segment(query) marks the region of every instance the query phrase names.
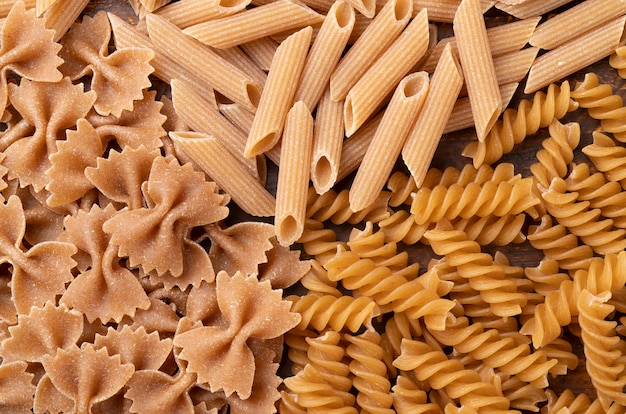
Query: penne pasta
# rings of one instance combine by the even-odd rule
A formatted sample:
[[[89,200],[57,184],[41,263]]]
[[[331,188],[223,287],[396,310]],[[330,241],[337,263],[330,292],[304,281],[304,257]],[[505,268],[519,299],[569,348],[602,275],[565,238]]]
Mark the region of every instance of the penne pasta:
[[[482,142],[502,111],[502,100],[500,94],[488,38],[479,0],[463,0],[456,13],[453,25],[460,59],[466,84],[478,139]]]
[[[453,110],[455,103],[463,85],[463,75],[462,70],[449,44],[444,51],[432,77],[424,105],[402,149],[402,157],[418,188],[422,185],[424,179],[442,135],[445,126]]]
[[[265,83],[267,75],[262,69],[257,66],[255,62],[238,47],[236,46],[228,49],[215,49],[215,53],[248,75],[262,87]]]
[[[494,58],[499,56],[521,50],[527,44],[535,29],[540,19],[538,18],[529,18],[502,25],[497,26],[487,29],[487,35],[492,55]],[[420,69],[432,73],[446,44],[450,42],[456,54],[458,50],[456,38],[453,36],[445,38],[438,42],[435,47],[426,59],[424,64]]]
[[[217,48],[226,48],[236,46],[257,39],[321,23],[324,19],[324,16],[305,6],[286,0],[278,0],[269,4],[249,9],[227,17],[213,20],[188,27],[183,32],[204,43]]]
[[[70,28],[88,4],[89,0],[60,0],[55,2],[42,14],[47,28],[55,30],[55,35],[53,38],[57,43]]]
[[[444,134],[472,127],[474,124],[470,102],[468,97],[458,98],[447,122],[443,132]],[[500,94],[502,98],[502,106],[506,108],[517,90],[519,83],[508,84],[500,85]]]
[[[539,48],[534,47],[530,47],[521,50],[496,57],[493,60],[498,85],[505,84],[510,84],[520,82],[527,74],[539,51]]]
[[[329,80],[331,74],[341,57],[351,33],[355,19],[354,8],[345,0],[338,0],[331,8],[324,21],[312,45],[306,60],[294,99],[296,101],[302,100],[312,112],[315,108]]]
[[[154,58],[149,62],[154,69],[153,74],[160,79],[169,84],[174,77],[183,80],[187,83],[196,85],[197,89],[205,92],[206,96],[210,97],[214,103],[215,101],[211,86],[197,77],[168,56],[162,51],[154,46],[151,40],[145,35],[137,30],[136,27],[129,24],[114,14],[108,14],[114,36],[115,44],[117,48],[126,48],[135,47],[152,49],[155,54]]]
[[[413,0],[414,14],[425,8],[428,10],[429,20],[434,22],[453,23],[454,15],[461,1],[462,0]],[[493,7],[496,2],[495,0],[481,0],[481,4],[483,13]]]
[[[244,156],[251,157],[265,152],[273,147],[280,139],[287,113],[292,104],[297,85],[301,74],[310,44],[312,30],[309,26],[295,33],[281,43],[274,57],[263,92],[260,99],[259,106],[254,118],[244,151]]]
[[[429,41],[429,33],[427,11],[423,10],[413,19],[402,33],[386,51],[376,61],[349,91],[344,103],[344,120],[346,136],[351,136],[376,110],[383,101],[394,89],[398,83],[419,60],[425,54]]]
[[[345,178],[359,167],[366,152],[382,119],[384,111],[381,111],[362,126],[354,135],[343,142],[338,174],[337,181],[343,180]]]
[[[337,179],[341,158],[341,154],[344,136],[343,113],[343,102],[336,102],[331,99],[329,87],[327,88],[318,105],[315,119],[313,151],[311,169],[311,179],[315,189],[318,194],[322,194],[328,191],[335,183]]]
[[[142,5],[147,11],[151,13],[160,8],[168,4],[171,0],[139,0]]]
[[[361,14],[366,17],[370,19],[374,17],[376,10],[376,0],[348,0],[351,5]]]
[[[208,21],[214,19],[225,17],[245,9],[250,4],[250,0],[180,0],[171,3],[155,11],[155,13],[166,19],[179,28],[184,29],[190,26]]]
[[[300,2],[323,14],[327,14],[328,10],[331,8],[335,1],[336,0],[301,0]]]
[[[240,47],[262,70],[269,71],[273,57],[278,47],[279,43],[269,37],[265,37],[241,44]]]
[[[304,223],[306,219],[306,207],[310,170],[311,154],[313,139],[313,118],[306,105],[298,100],[289,111],[285,125],[285,133],[282,140],[281,157],[281,164],[278,174],[276,197],[275,227],[277,239],[281,245],[288,246],[294,243],[301,235],[304,229]]]
[[[626,0],[586,0],[579,4],[570,8],[539,25],[529,40],[529,44],[548,50],[553,49],[568,42],[573,39],[594,28],[600,26],[621,15],[626,13]]]
[[[196,163],[219,187],[225,191],[240,208],[249,214],[259,217],[268,217],[274,214],[276,207],[276,202],[274,198],[259,182],[256,178],[250,175],[249,171],[217,138],[203,133],[179,131],[181,132],[170,132],[169,135],[176,147],[180,149]]]
[[[36,0],[35,2],[35,6],[36,16],[39,17],[47,10],[56,2],[60,0]],[[29,9],[30,7],[25,6]]]
[[[538,17],[559,7],[572,1],[573,0],[529,0],[518,4],[508,4],[501,2],[496,3],[495,7],[519,19],[525,19],[531,17]]]
[[[536,59],[530,69],[524,92],[532,93],[591,64],[613,53],[620,44],[626,20],[626,15],[618,18],[544,54]]]
[[[145,17],[149,36],[153,43],[172,59],[178,62],[197,77],[209,84],[217,91],[233,101],[241,104],[254,111],[259,102],[261,86],[252,78],[218,55],[209,48],[183,33],[175,26],[160,16],[152,14]]]
[[[427,72],[418,72],[406,76],[398,85],[382,117],[381,123],[377,129],[361,163],[349,192],[349,199],[350,209],[355,212],[361,211],[373,204],[385,185],[398,158],[415,121],[429,92],[429,78]]]
[[[264,177],[256,159],[250,159],[243,157],[243,151],[247,136],[220,114],[217,109],[208,101],[204,97],[197,89],[183,81],[177,79],[173,79],[171,84],[172,94],[172,102],[177,113],[186,124],[194,131],[212,135],[219,139],[225,147],[247,167],[253,176],[258,177],[260,181],[263,181]]]
[[[4,18],[7,17],[10,10],[13,6],[15,4],[15,0],[0,0],[0,18]],[[26,10],[31,9],[36,7],[37,0],[22,0]]]
[[[376,60],[399,35],[407,24],[412,14],[412,0],[390,0],[340,61],[330,78],[330,89],[332,99],[336,101],[344,100],[350,90]]]

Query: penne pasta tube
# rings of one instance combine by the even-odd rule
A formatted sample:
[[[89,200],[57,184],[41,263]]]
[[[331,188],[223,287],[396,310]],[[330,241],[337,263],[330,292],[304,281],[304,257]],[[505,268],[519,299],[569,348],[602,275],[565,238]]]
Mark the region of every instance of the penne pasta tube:
[[[436,149],[443,133],[444,128],[451,114],[460,91],[463,85],[463,75],[462,70],[449,44],[445,49],[433,74],[427,96],[422,109],[402,149],[402,157],[418,188],[421,186],[428,170]]]
[[[346,136],[351,136],[376,110],[383,101],[394,89],[399,82],[425,53],[429,42],[429,33],[427,11],[423,10],[413,19],[402,33],[386,51],[376,61],[349,91],[344,103],[344,120]]]
[[[13,6],[16,0],[0,0],[0,19],[7,17],[10,10]],[[26,10],[31,9],[36,7],[37,0],[23,0],[24,5]]]
[[[354,8],[345,0],[338,0],[330,9],[312,45],[306,60],[294,99],[296,101],[302,100],[312,112],[323,93],[332,72],[340,59],[350,36],[355,20]]]
[[[479,0],[463,0],[456,13],[453,25],[459,54],[473,115],[477,135],[480,142],[484,139],[502,111],[502,100],[500,94],[491,51]]]
[[[521,50],[496,57],[493,60],[498,84],[508,84],[520,82],[527,74],[539,51],[539,48],[534,47],[530,47]]]
[[[329,87],[327,88],[321,99],[317,109],[315,121],[313,151],[311,169],[311,179],[315,189],[318,194],[322,194],[328,191],[336,182],[340,164],[342,147],[344,137],[343,114],[343,102],[336,102],[331,99]]]
[[[444,134],[472,127],[474,124],[470,102],[468,97],[458,98],[447,122],[443,132]],[[510,84],[505,84],[500,86],[500,94],[502,98],[502,106],[507,107],[518,87],[520,83],[512,83]]]
[[[153,43],[172,59],[178,62],[195,76],[209,84],[217,91],[234,102],[239,103],[254,111],[259,101],[261,86],[246,74],[230,63],[222,58],[209,48],[186,35],[179,29],[160,16],[150,14],[145,17],[149,36]]]
[[[335,1],[336,0],[300,0],[301,2],[302,3],[321,13],[326,14],[327,14],[328,10],[331,8]]]
[[[384,111],[381,111],[367,122],[351,137],[347,139],[343,142],[338,174],[337,181],[343,180],[345,178],[359,167],[366,152],[382,119]]]
[[[350,209],[355,212],[361,211],[373,204],[385,185],[399,156],[411,129],[429,92],[429,75],[425,72],[418,72],[406,76],[398,85],[383,115],[382,119],[366,152],[349,191],[349,199]]]
[[[351,89],[373,63],[399,35],[407,24],[412,14],[412,0],[391,0],[382,9],[363,33],[340,61],[330,77],[330,88],[332,100],[342,101]]]
[[[313,140],[313,118],[306,105],[298,100],[289,111],[285,125],[285,133],[282,140],[281,157],[281,164],[278,174],[276,197],[276,204],[275,225],[277,240],[281,245],[288,246],[296,242],[303,232],[306,218],[306,208],[308,188],[310,173],[311,152]]]
[[[269,71],[273,57],[278,47],[279,43],[269,37],[265,37],[241,44],[240,47],[262,70]]]
[[[297,85],[301,74],[310,44],[312,30],[309,26],[295,33],[282,42],[275,55],[268,76],[246,143],[243,156],[251,157],[265,152],[273,147],[280,139],[287,113],[292,104]]]
[[[508,4],[501,2],[496,3],[495,7],[517,18],[522,19],[540,16],[559,7],[572,1],[573,0],[529,0],[518,4]]]
[[[39,17],[55,3],[56,2],[60,0],[36,0],[35,2],[35,6],[36,16]]]
[[[197,90],[206,91],[207,95],[211,96],[212,87],[194,75],[168,56],[161,50],[155,46],[149,38],[144,34],[138,31],[135,26],[131,25],[112,13],[108,13],[109,18],[114,36],[115,44],[117,48],[139,47],[152,49],[155,54],[154,58],[149,62],[154,69],[153,74],[160,79],[169,84],[174,77],[183,80],[187,83],[197,85]]]
[[[246,140],[246,135],[221,115],[215,107],[203,97],[203,95],[192,86],[181,80],[173,79],[171,84],[172,94],[172,102],[177,113],[186,124],[194,131],[212,135],[219,139],[225,147],[245,165],[253,176],[258,177],[260,181],[263,181],[262,169],[259,168],[258,160],[243,157],[243,151]]]
[[[140,2],[147,11],[151,13],[169,3],[172,0],[139,0]]]
[[[553,49],[560,45],[564,44],[590,30],[605,24],[617,17],[626,13],[626,0],[587,0],[575,6],[574,6],[551,18],[537,27],[529,41],[530,44],[547,50]]]
[[[179,28],[184,29],[190,26],[230,15],[245,9],[250,4],[250,0],[180,0],[171,3],[155,11],[155,13],[166,19]]]
[[[303,5],[286,0],[278,0],[269,4],[249,9],[227,17],[213,20],[188,27],[183,32],[204,43],[217,48],[228,48],[257,39],[283,32],[287,32],[304,27],[322,23],[324,16]]]
[[[74,23],[88,4],[90,0],[64,0],[55,2],[43,13],[43,17],[45,20],[45,25],[47,28],[55,30],[55,35],[53,38],[54,41],[58,42]]]
[[[376,0],[348,0],[351,5],[361,14],[368,18],[372,19],[375,15],[376,9]]]
[[[248,75],[262,87],[265,83],[267,75],[262,69],[257,66],[255,62],[246,55],[238,46],[226,49],[215,49],[215,52],[221,57],[235,66]]]
[[[461,0],[413,0],[414,14],[425,8],[428,9],[429,20],[434,22],[451,23],[453,22],[454,16]],[[483,13],[490,9],[497,2],[494,0],[481,0],[481,2]]]
[[[487,29],[487,35],[492,55],[494,57],[518,51],[524,47],[528,42],[538,23],[541,18],[529,18],[511,23],[500,25]],[[450,42],[456,54],[458,52],[458,48],[455,36],[445,38],[438,42],[435,47],[426,59],[424,64],[420,69],[432,73],[446,44]]]
[[[232,200],[243,210],[249,214],[259,217],[268,217],[274,214],[276,207],[276,202],[273,196],[261,185],[257,179],[250,174],[248,169],[235,158],[217,138],[203,133],[187,131],[171,132],[169,134],[175,146],[179,148],[197,164],[222,189],[231,196]]]
[[[532,93],[577,71],[613,53],[620,44],[624,30],[624,24],[626,20],[626,15],[618,18],[544,54],[536,59],[530,69],[524,92]]]

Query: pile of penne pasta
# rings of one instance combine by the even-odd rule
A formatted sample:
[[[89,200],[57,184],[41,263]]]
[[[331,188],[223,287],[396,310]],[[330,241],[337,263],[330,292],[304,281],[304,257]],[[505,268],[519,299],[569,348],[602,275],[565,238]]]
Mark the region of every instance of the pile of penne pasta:
[[[328,413],[626,413],[626,107],[618,87],[626,77],[626,0],[118,0],[0,0],[0,106],[0,224],[0,352],[0,412]],[[529,136],[545,138],[529,157],[514,152]],[[455,133],[467,142],[457,155],[445,146]],[[565,378],[573,374],[585,389],[570,389]]]

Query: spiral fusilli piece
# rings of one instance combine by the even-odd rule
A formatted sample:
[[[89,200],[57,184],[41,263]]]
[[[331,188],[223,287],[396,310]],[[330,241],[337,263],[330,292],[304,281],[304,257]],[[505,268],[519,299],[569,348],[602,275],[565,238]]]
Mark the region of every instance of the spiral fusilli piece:
[[[525,294],[518,292],[515,281],[506,277],[505,267],[495,262],[491,255],[481,252],[481,246],[476,242],[468,239],[463,231],[450,229],[445,223],[426,233],[425,237],[429,240],[431,247],[436,254],[444,256],[445,262],[456,269],[460,278],[467,279],[471,288],[479,292],[482,299],[489,304],[493,314],[503,317],[518,315],[526,302]]]
[[[602,218],[600,208],[590,208],[590,201],[577,201],[579,196],[578,192],[567,192],[567,184],[562,178],[554,178],[548,189],[541,194],[548,212],[554,217],[573,234],[579,237],[583,243],[591,247],[597,254],[604,255],[621,251],[626,248],[626,230],[615,228],[612,219]]]
[[[520,101],[517,110],[512,108],[506,109],[499,120],[494,125],[483,142],[475,141],[468,145],[462,154],[473,159],[473,164],[477,167],[484,164],[492,164],[501,158],[503,154],[511,152],[514,146],[522,142],[527,136],[534,135],[541,128],[547,127],[553,120],[562,118],[569,112],[577,109],[577,105],[570,99],[570,82],[566,81],[560,85],[550,84],[546,92],[539,91],[534,94],[532,101],[524,99]]]
[[[393,364],[393,360],[399,356],[401,351],[401,343],[403,338],[414,339],[422,336],[422,327],[419,321],[408,317],[405,313],[394,313],[386,322],[384,331],[381,335],[381,346],[385,352],[382,360],[386,363],[390,377],[396,377],[397,371]]]
[[[427,343],[413,340],[404,340],[402,344],[402,354],[393,362],[397,368],[407,371],[413,371],[418,380],[425,381],[435,390],[444,389],[449,397],[453,399],[458,399],[462,407],[470,408],[479,413],[508,413],[510,402],[494,384],[482,380],[479,374],[475,370],[467,369],[460,361],[448,358],[442,351],[434,349]]]
[[[595,119],[600,120],[602,131],[612,133],[617,140],[621,142],[626,142],[626,110],[622,97],[613,93],[611,84],[600,84],[597,74],[590,72],[585,75],[584,80],[575,84],[574,88],[571,92],[571,97],[578,103],[581,108],[585,108],[590,116]]]
[[[441,343],[448,346],[453,346],[456,351],[462,354],[468,354],[473,358],[482,362],[489,367],[497,369],[509,375],[515,376],[521,381],[529,383],[538,388],[545,388],[548,384],[547,374],[559,362],[555,359],[548,359],[544,352],[540,350],[533,352],[528,344],[522,338],[510,336],[503,337],[499,331],[495,329],[485,330],[481,323],[472,323],[465,317],[461,317],[446,325],[445,331],[432,331],[431,334]]]
[[[626,375],[623,374],[624,368],[623,362],[617,360],[623,360],[622,352],[616,349],[620,339],[615,332],[615,322],[605,320],[609,314],[613,312],[614,308],[606,303],[610,297],[610,291],[606,291],[599,295],[595,295],[585,289],[579,295],[578,301],[579,315],[578,319],[581,329],[581,334],[586,360],[586,366],[603,409],[608,410],[612,402],[626,406],[626,394],[622,391],[626,384]]]
[[[314,256],[317,261],[323,265],[326,261],[334,256],[339,245],[340,246],[345,246],[345,243],[337,240],[337,236],[335,231],[331,229],[325,228],[323,223],[313,219],[307,219],[305,223],[303,232],[298,241],[298,243],[302,244],[304,251],[309,255]]]
[[[285,298],[292,302],[291,312],[295,312],[301,314],[301,321],[297,328],[304,329],[311,327],[320,332],[329,327],[336,331],[340,331],[347,329],[352,332],[356,332],[364,326],[371,327],[371,322],[372,318],[380,314],[380,310],[374,301],[368,297],[363,296],[356,298],[349,296],[336,297],[331,295],[318,296],[311,294],[302,296],[292,295]]]
[[[347,351],[341,341],[341,334],[334,331],[328,331],[316,338],[311,337],[305,338],[309,346],[307,353],[311,365],[313,365],[324,379],[328,383],[336,390],[343,393],[348,393],[353,386],[353,382],[349,365],[343,361]]]
[[[440,281],[435,271],[430,271],[415,279],[409,280],[401,273],[393,272],[386,266],[377,266],[371,259],[361,259],[356,253],[339,249],[337,255],[325,265],[331,281],[341,281],[345,288],[356,292],[363,297],[372,298],[384,311],[405,312],[412,318],[424,318],[425,323],[435,329],[442,329],[451,309],[455,303],[440,296],[446,295],[439,286]],[[432,287],[433,281],[436,286]]]
[[[338,193],[332,189],[321,195],[318,195],[314,188],[310,187],[308,193],[306,215],[307,218],[312,218],[321,222],[329,220],[334,224],[338,225],[345,223],[355,224],[366,221],[377,222],[389,216],[387,204],[391,194],[384,191],[379,194],[375,202],[368,207],[356,213],[350,209],[349,200],[349,190],[345,189]]]
[[[323,295],[331,295],[337,297],[343,296],[342,294],[337,288],[337,282],[332,282],[328,279],[327,272],[317,260],[313,259],[310,261],[311,265],[310,270],[300,279],[300,283],[312,294]]]
[[[350,371],[354,376],[353,383],[357,391],[356,400],[361,409],[361,413],[384,414],[393,414],[391,407],[394,399],[390,393],[391,384],[387,376],[387,368],[382,360],[383,350],[380,345],[380,334],[374,331],[367,331],[358,336],[344,335],[345,339],[349,344],[345,351],[352,360],[349,365]]]
[[[410,379],[407,375],[404,374],[397,377],[396,384],[392,387],[393,407],[398,414],[439,414],[442,412],[440,407],[432,402],[428,402],[428,395]]]
[[[616,48],[615,52],[609,57],[609,65],[617,70],[618,74],[622,79],[626,79],[626,46],[621,46]]]
[[[284,339],[287,349],[287,354],[290,361],[292,362],[291,367],[291,371],[294,375],[301,371],[310,361],[308,357],[308,353],[309,345],[306,339],[310,337],[314,337],[317,335],[314,331],[306,329],[293,329],[286,333]]]
[[[385,241],[395,243],[402,242],[408,245],[412,245],[422,240],[424,233],[434,226],[434,223],[428,222],[420,225],[415,222],[415,218],[407,211],[403,210],[399,210],[392,213],[388,218],[381,220],[378,224],[385,235]]]
[[[593,138],[593,142],[587,146],[583,147],[582,151],[591,161],[598,170],[604,174],[608,181],[620,182],[622,189],[626,188],[626,148],[616,144],[614,140],[607,135],[596,131],[592,134]]]

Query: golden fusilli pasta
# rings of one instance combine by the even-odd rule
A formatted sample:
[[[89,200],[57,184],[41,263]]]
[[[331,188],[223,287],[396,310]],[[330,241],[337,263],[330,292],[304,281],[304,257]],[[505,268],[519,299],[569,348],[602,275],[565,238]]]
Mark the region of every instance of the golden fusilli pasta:
[[[619,182],[624,190],[626,186],[626,148],[616,144],[614,140],[609,136],[600,132],[596,131],[592,134],[593,138],[593,142],[582,149],[582,152],[589,158],[596,168],[596,169],[604,174],[607,180],[612,181]]]

